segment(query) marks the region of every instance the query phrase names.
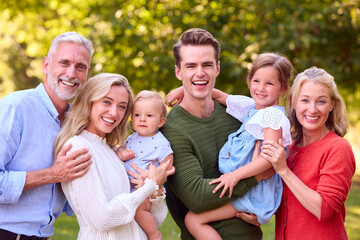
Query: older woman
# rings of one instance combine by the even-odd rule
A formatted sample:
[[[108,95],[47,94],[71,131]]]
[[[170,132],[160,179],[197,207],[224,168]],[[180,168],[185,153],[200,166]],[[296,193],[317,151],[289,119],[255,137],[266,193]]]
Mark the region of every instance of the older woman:
[[[92,77],[80,91],[66,117],[55,144],[55,156],[65,144],[72,144],[70,153],[82,148],[87,148],[91,154],[93,162],[89,170],[84,176],[68,182],[62,183],[62,188],[70,204],[76,215],[80,228],[78,239],[91,239],[95,240],[116,239],[147,239],[146,235],[136,222],[134,216],[137,208],[146,198],[153,197],[151,211],[157,224],[160,225],[167,215],[167,209],[163,200],[160,186],[165,182],[167,176],[174,172],[170,162],[159,167],[149,166],[148,176],[145,180],[145,184],[136,191],[130,193],[130,186],[127,174],[124,167],[124,162],[120,161],[114,151],[114,147],[122,143],[125,137],[127,120],[133,104],[133,96],[129,84],[123,76],[117,74],[103,73]],[[137,178],[140,183],[142,178]]]
[[[344,223],[346,211],[344,203],[347,197],[355,169],[355,161],[351,146],[343,137],[348,129],[348,124],[344,102],[338,92],[333,77],[322,69],[312,67],[297,75],[291,88],[287,101],[288,112],[292,128],[293,143],[289,148],[289,156],[287,161],[284,148],[276,142],[264,142],[261,154],[264,158],[271,162],[275,170],[281,177],[284,183],[284,189],[282,203],[276,214],[276,239],[332,239],[336,240],[347,239]]]

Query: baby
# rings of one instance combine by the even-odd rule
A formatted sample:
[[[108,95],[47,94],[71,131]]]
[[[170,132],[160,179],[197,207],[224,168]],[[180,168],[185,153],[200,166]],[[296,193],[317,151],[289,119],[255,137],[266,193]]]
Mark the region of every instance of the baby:
[[[144,91],[139,92],[135,98],[133,111],[131,116],[133,129],[137,131],[128,137],[123,147],[119,148],[117,152],[118,157],[123,161],[125,161],[125,166],[127,170],[136,171],[130,166],[130,162],[132,162],[145,171],[151,163],[157,166],[168,161],[173,161],[173,153],[168,140],[157,130],[163,126],[166,120],[167,109],[163,100],[158,93],[151,91],[144,90]],[[151,204],[151,199],[146,199],[138,208],[135,215],[135,219],[145,232],[147,235],[149,240],[161,239],[161,234],[150,212]],[[162,188],[163,193],[162,197],[165,198],[165,189]],[[135,189],[133,184],[130,184],[133,192]]]

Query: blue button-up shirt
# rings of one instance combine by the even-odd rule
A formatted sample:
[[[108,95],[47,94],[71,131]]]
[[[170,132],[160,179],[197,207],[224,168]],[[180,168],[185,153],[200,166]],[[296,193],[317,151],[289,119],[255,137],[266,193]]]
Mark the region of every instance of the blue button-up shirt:
[[[49,237],[54,233],[53,225],[55,218],[59,217],[63,210],[71,215],[71,210],[66,203],[66,199],[62,193],[59,184],[49,184],[29,190],[23,192],[27,171],[33,171],[51,167],[54,161],[53,150],[53,146],[57,135],[60,129],[60,122],[58,119],[58,113],[56,109],[44,88],[42,83],[35,89],[31,89],[12,93],[3,98],[0,102],[0,229],[4,229],[19,234],[32,235],[40,237]]]

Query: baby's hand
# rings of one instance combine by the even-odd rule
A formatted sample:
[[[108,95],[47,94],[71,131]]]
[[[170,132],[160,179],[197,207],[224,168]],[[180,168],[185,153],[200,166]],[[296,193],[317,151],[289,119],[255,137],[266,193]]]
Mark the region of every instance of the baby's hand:
[[[134,151],[121,148],[119,148],[116,152],[116,153],[120,160],[125,161],[127,161],[134,158],[135,156],[136,158],[136,153],[135,155]]]
[[[229,191],[229,199],[232,195],[233,189],[238,182],[239,180],[235,173],[233,172],[229,172],[231,173],[227,173],[221,176],[217,179],[213,180],[209,183],[211,185],[215,183],[219,183],[213,191],[213,193],[216,193],[222,186],[223,188],[223,189],[219,197],[222,198],[225,194],[228,189]]]

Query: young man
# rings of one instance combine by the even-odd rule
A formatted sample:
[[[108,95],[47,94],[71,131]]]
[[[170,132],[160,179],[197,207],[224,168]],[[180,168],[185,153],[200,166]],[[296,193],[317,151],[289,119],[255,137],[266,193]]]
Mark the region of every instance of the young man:
[[[5,97],[0,102],[0,239],[47,239],[53,234],[54,230],[52,226],[56,218],[64,211],[71,214],[71,209],[65,205],[66,200],[57,182],[68,181],[85,174],[88,170],[91,163],[91,157],[85,149],[66,155],[71,146],[65,146],[54,161],[53,150],[55,139],[60,129],[60,124],[69,106],[68,102],[77,92],[87,79],[92,53],[92,46],[90,41],[75,32],[68,32],[58,36],[53,40],[47,56],[43,59],[43,71],[46,76],[44,84],[39,84],[36,89],[25,90],[12,93]]]
[[[181,231],[181,239],[194,239],[187,230],[183,219],[189,210],[197,213],[217,208],[247,192],[252,187],[258,183],[254,177],[240,181],[234,189],[232,198],[219,198],[219,193],[215,194],[211,193],[216,186],[210,186],[209,182],[221,175],[218,169],[218,152],[226,141],[229,134],[238,130],[240,126],[239,122],[226,113],[225,107],[210,98],[217,77],[220,71],[219,57],[220,53],[220,43],[208,32],[201,29],[191,29],[183,33],[173,49],[176,62],[175,70],[176,76],[182,83],[184,90],[184,96],[180,104],[173,107],[168,115],[166,124],[161,131],[170,142],[174,152],[174,165],[176,170],[175,174],[169,177],[166,184],[167,194],[166,200],[171,214]],[[217,230],[223,239],[262,239],[261,229],[255,225],[249,224],[240,219],[235,218],[210,224]]]

